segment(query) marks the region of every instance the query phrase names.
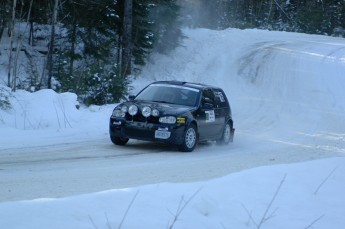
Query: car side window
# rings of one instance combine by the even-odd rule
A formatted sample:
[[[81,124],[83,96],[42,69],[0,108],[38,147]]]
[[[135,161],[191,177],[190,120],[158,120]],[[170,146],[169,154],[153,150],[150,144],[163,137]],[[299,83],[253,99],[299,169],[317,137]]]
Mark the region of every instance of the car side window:
[[[214,107],[215,105],[215,98],[214,94],[211,89],[204,89],[202,95],[202,104],[207,103],[211,103]]]

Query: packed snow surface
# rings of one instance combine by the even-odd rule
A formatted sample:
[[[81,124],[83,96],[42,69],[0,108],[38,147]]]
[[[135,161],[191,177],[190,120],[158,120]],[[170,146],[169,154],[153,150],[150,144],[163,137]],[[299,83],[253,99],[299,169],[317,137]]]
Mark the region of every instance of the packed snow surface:
[[[125,147],[113,146],[108,137],[108,119],[115,105],[83,107],[76,109],[77,97],[71,93],[57,94],[49,89],[33,93],[18,91],[11,96],[12,109],[0,110],[0,228],[218,228],[343,228],[345,211],[345,40],[341,38],[281,32],[228,29],[223,31],[199,30],[184,30],[188,37],[182,46],[168,56],[153,55],[140,76],[133,80],[133,94],[154,80],[178,80],[204,83],[222,87],[230,100],[236,130],[234,143],[227,146],[218,146],[212,143],[201,144],[191,153],[180,153],[173,147],[155,143],[131,140]]]

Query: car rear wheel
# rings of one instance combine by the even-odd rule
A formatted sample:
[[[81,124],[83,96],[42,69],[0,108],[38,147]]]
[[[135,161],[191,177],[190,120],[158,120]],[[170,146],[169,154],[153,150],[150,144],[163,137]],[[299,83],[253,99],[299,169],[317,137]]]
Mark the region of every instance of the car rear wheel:
[[[186,129],[185,133],[184,134],[184,138],[183,143],[179,146],[179,150],[183,152],[189,152],[193,151],[196,145],[197,141],[197,132],[196,128],[194,124],[190,124]]]
[[[219,144],[228,144],[231,140],[231,127],[229,123],[229,121],[224,127],[223,133],[221,138],[216,141],[218,145]]]
[[[112,137],[110,137],[112,142],[116,145],[125,145],[129,140],[128,138],[114,137],[110,136]]]

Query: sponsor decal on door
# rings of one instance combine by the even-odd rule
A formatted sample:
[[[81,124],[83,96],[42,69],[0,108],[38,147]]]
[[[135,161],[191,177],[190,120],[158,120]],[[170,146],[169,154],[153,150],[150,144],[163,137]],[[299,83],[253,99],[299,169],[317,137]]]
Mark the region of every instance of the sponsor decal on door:
[[[206,117],[206,123],[211,122],[215,122],[215,115],[214,110],[209,110],[211,111],[205,111]]]

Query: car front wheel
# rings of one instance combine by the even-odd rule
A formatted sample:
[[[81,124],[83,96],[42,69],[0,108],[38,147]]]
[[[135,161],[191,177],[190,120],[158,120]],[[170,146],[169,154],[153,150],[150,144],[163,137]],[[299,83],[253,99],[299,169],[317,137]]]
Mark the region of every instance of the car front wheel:
[[[128,138],[114,137],[112,136],[110,137],[112,142],[116,145],[125,145],[129,140]]]
[[[197,132],[196,128],[194,124],[190,124],[186,129],[185,133],[184,134],[184,138],[183,143],[179,146],[179,150],[183,152],[189,152],[193,151],[196,145],[197,141]]]
[[[225,125],[222,136],[221,138],[217,140],[217,144],[228,144],[231,140],[231,127],[229,123],[229,122]]]

